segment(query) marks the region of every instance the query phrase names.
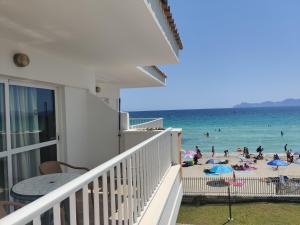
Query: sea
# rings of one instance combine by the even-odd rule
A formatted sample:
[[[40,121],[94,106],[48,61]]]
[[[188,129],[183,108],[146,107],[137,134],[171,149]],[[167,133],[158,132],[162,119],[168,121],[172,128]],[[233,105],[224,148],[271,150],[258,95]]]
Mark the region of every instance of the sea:
[[[234,151],[238,148],[248,147],[249,151],[255,153],[258,146],[262,146],[265,153],[284,153],[284,144],[288,144],[287,148],[292,150],[293,152],[300,151],[300,107],[272,107],[268,108],[237,108],[215,109],[201,109],[179,110],[145,111],[129,112],[131,118],[153,118],[160,117],[164,118],[164,128],[170,127],[183,129],[182,148],[186,150],[191,149],[195,149],[196,145],[200,147],[201,151],[206,152],[210,152],[213,145],[216,152],[222,152],[227,148],[229,152]]]

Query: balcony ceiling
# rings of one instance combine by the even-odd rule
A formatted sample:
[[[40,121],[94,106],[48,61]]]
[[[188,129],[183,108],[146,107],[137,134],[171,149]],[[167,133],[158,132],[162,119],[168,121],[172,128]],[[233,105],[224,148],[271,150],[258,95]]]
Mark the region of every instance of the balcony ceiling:
[[[139,0],[128,0],[124,1],[116,0],[48,0],[44,1],[38,0],[0,0],[0,39],[6,39],[16,44],[16,50],[20,49],[33,48],[46,53],[67,59],[77,64],[82,65],[95,71],[97,80],[118,83],[122,86],[130,87],[149,86],[161,86],[162,83],[150,76],[140,71],[137,67],[142,66],[177,63],[178,59],[156,22],[150,10],[146,5],[145,1]]]
[[[0,38],[8,39],[15,42],[20,46],[28,46],[37,48],[43,51],[50,52],[79,63],[94,68],[122,66],[138,66],[177,63],[177,58],[166,41],[144,1],[138,0],[128,0],[124,1],[116,0],[48,0],[44,1],[38,0],[0,0]]]
[[[156,78],[155,79],[155,74],[148,75],[150,74],[142,68],[139,68],[127,66],[127,67],[104,68],[100,68],[102,69],[96,73],[97,80],[101,82],[107,83],[111,83],[117,85],[121,88],[130,88],[151,87],[158,87],[163,86],[166,84],[164,82]],[[156,75],[160,76],[159,74]]]

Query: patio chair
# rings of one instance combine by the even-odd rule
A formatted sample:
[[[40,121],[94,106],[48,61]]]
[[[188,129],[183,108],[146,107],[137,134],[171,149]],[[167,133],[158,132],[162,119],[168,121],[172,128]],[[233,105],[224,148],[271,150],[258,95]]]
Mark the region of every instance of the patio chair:
[[[300,190],[300,183],[296,181],[294,181],[290,179],[286,176],[281,175],[279,176],[278,193],[281,194],[287,194],[285,195],[292,194],[299,194]]]
[[[0,201],[0,219],[1,219],[7,215],[8,215],[7,210],[6,212],[5,207],[9,207],[11,206],[15,208],[16,209],[18,209],[24,206],[25,205],[18,202],[6,201]]]
[[[60,166],[65,166],[73,169],[89,171],[89,169],[84,167],[79,167],[70,165],[66,163],[58,161],[47,161],[40,164],[39,169],[41,174],[43,175],[57,173],[62,173],[62,167]]]

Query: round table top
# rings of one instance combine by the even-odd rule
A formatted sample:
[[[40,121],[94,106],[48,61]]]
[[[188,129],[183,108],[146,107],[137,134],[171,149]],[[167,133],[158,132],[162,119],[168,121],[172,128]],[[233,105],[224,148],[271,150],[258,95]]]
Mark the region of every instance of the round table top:
[[[16,198],[21,198],[25,200],[34,200],[49,193],[50,192],[56,189],[77,177],[81,175],[80,174],[68,173],[57,173],[55,174],[51,174],[38,176],[27,179],[20,182],[14,185],[11,190],[12,195]]]

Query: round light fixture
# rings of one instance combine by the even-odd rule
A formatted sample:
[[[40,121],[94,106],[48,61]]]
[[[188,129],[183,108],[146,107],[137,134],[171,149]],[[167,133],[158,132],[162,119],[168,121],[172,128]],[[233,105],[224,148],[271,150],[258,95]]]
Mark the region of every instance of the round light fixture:
[[[14,53],[13,60],[14,62],[17,67],[25,67],[29,65],[30,61],[29,57],[25,54],[21,53],[16,53],[15,55]]]

